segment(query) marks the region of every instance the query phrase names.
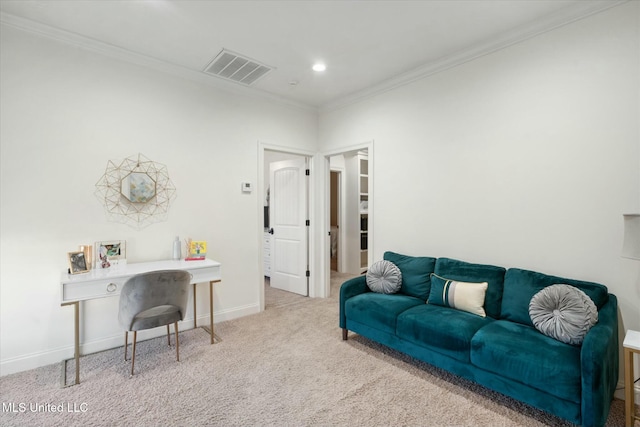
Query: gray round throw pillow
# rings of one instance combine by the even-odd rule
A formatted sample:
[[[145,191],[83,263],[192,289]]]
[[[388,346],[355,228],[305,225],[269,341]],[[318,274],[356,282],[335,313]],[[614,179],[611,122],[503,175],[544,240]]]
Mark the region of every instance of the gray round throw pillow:
[[[598,320],[598,312],[594,303],[584,292],[577,288],[566,284],[556,284],[543,289],[533,296],[529,305],[529,315],[535,327],[544,334],[562,342],[573,345],[580,345],[588,331]]]
[[[383,261],[379,261],[370,266],[366,274],[366,281],[367,285],[371,291],[379,293],[390,294],[395,293],[399,291],[402,283],[402,275],[400,269],[390,261],[384,260]]]

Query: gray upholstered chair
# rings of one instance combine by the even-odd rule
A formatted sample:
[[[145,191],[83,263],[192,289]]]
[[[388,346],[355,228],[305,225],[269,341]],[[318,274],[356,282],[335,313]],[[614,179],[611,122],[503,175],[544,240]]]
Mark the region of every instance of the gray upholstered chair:
[[[131,371],[133,377],[134,371],[137,331],[166,325],[168,342],[170,347],[170,339],[169,324],[174,323],[176,347],[176,358],[179,362],[178,321],[183,320],[185,316],[188,300],[191,274],[186,271],[178,270],[165,270],[139,274],[130,278],[126,281],[120,294],[118,319],[121,325],[125,330],[125,361],[127,360],[128,332],[133,330],[133,341]]]

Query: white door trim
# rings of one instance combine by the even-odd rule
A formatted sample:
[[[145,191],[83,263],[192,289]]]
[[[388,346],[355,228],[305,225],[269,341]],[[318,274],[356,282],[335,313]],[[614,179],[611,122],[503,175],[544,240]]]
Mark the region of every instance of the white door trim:
[[[329,233],[330,229],[330,157],[355,151],[364,150],[368,150],[368,163],[369,173],[368,190],[370,195],[368,206],[369,237],[368,244],[368,262],[371,266],[375,251],[374,206],[375,202],[374,183],[374,140],[370,140],[356,145],[333,149],[322,153],[322,157],[324,164],[323,170],[324,174],[323,181],[324,188],[323,205],[319,216],[320,226],[320,236],[324,237],[319,239],[319,243],[320,265],[322,272],[321,283],[318,287],[323,293],[319,296],[326,297],[330,296],[330,259],[329,255],[330,241]]]

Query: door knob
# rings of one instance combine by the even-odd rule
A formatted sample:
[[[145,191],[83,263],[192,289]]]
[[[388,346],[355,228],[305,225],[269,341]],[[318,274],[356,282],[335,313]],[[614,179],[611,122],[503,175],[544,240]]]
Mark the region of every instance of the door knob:
[[[273,235],[274,233],[274,229],[272,228],[270,228],[268,232]]]

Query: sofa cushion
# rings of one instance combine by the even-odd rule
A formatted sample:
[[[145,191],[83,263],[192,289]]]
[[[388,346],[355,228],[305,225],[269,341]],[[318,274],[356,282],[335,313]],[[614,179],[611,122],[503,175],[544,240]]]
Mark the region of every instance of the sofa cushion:
[[[573,286],[561,284],[557,284],[546,287],[534,295],[529,304],[529,315],[536,329],[546,335],[565,343],[573,345],[580,345],[583,341],[586,334],[598,319],[598,312],[594,303],[584,292]]]
[[[485,304],[484,308],[486,315],[496,319],[499,318],[501,310],[501,303],[505,273],[505,268],[491,265],[474,264],[449,258],[439,258],[436,263],[435,270],[435,274],[439,276],[458,281],[479,283],[487,281],[488,285],[485,297]]]
[[[486,317],[482,317],[450,308],[429,304],[422,304],[404,311],[398,316],[396,333],[400,337],[420,346],[427,347],[461,361],[468,363],[470,360],[469,356],[471,339],[478,330],[494,320]]]
[[[477,283],[454,281],[432,274],[431,277],[431,290],[428,301],[429,304],[434,304],[448,307],[468,312],[483,317],[487,316],[484,309],[485,294],[488,286],[488,282]]]
[[[527,270],[512,268],[507,271],[505,276],[504,289],[502,304],[501,318],[527,325],[533,326],[529,313],[529,304],[533,296],[545,287],[555,284],[565,284],[573,286],[585,292],[591,299],[599,310],[608,300],[608,291],[606,287],[600,284],[558,277]]]
[[[374,263],[368,269],[366,275],[366,281],[367,285],[371,291],[380,293],[391,294],[398,292],[400,290],[402,282],[402,275],[400,270],[396,265],[391,262],[386,260],[382,260]]]
[[[354,321],[389,333],[394,334],[396,330],[396,321],[399,314],[408,309],[417,305],[424,305],[424,301],[410,296],[398,294],[384,294],[371,292],[367,292],[348,299],[345,303],[345,310],[346,316],[349,321]]]
[[[402,285],[399,292],[403,294],[419,298],[425,302],[428,298],[431,284],[430,281],[430,275],[434,270],[436,259],[429,257],[418,257],[408,256],[388,251],[383,254],[383,259],[390,261],[396,265],[400,270],[402,274]]]
[[[581,399],[581,372],[580,347],[572,346],[561,342],[540,333],[533,327],[502,320],[493,322],[479,330],[471,341],[471,363],[480,368],[516,381],[566,400],[579,403]]]

